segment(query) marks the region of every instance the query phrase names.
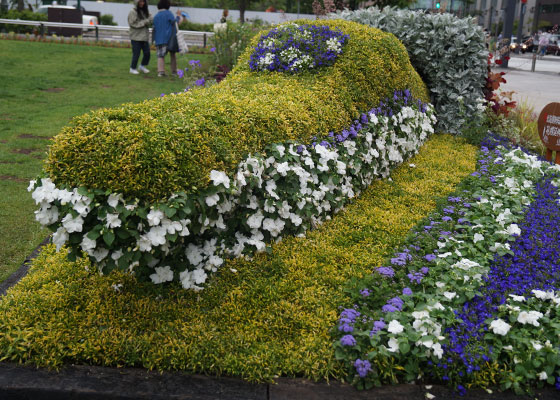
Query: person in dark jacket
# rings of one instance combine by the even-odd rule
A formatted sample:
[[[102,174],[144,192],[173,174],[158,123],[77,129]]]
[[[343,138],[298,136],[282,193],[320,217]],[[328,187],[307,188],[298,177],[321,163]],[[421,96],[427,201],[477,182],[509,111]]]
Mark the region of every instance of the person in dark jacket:
[[[128,23],[130,27],[129,32],[131,41],[132,53],[132,59],[130,67],[130,74],[138,74],[137,66],[141,51],[143,55],[139,70],[144,73],[149,73],[148,66],[150,59],[149,28],[152,22],[153,18],[150,14],[148,9],[147,0],[135,0],[135,6],[130,12],[128,16]]]
[[[176,37],[176,23],[181,22],[182,18],[180,9],[177,12],[177,16],[173,16],[173,12],[169,11],[170,5],[170,0],[160,0],[157,6],[159,11],[155,16],[153,22],[153,39],[156,45],[158,61],[158,76],[165,76],[165,66],[164,57],[169,51],[170,55],[170,65],[172,74],[177,74],[177,69],[176,52],[179,52],[178,44]]]

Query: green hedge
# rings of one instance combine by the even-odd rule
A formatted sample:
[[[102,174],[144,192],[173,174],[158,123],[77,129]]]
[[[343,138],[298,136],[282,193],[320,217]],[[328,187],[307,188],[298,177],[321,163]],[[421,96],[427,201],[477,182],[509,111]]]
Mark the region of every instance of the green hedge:
[[[208,185],[210,171],[215,169],[231,173],[248,154],[262,151],[267,144],[295,140],[306,143],[315,135],[325,136],[329,131],[338,132],[348,127],[359,114],[377,105],[381,99],[392,96],[395,89],[410,88],[414,97],[429,101],[427,89],[411,65],[405,48],[393,35],[353,22],[340,20],[322,21],[301,20],[297,23],[316,24],[339,28],[351,37],[335,65],[317,72],[293,75],[249,71],[248,60],[259,37],[255,37],[228,78],[219,85],[182,94],[162,97],[137,104],[126,104],[118,108],[99,110],[77,118],[56,137],[49,151],[45,167],[47,173],[58,186],[99,188],[149,200],[158,200],[180,191],[192,193]]]

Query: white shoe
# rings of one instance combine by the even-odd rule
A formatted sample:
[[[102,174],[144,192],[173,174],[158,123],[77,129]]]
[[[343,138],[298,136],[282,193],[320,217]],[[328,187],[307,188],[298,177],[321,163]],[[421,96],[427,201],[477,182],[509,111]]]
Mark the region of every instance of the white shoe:
[[[138,69],[142,72],[147,74],[148,73],[150,72],[145,66],[141,65]]]
[[[130,68],[130,73],[133,74],[139,74],[139,73],[136,69]]]

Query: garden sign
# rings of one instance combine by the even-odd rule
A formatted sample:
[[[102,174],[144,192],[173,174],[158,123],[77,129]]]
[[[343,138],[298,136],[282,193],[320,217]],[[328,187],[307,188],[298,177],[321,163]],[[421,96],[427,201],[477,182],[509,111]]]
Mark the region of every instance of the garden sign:
[[[541,140],[547,149],[546,157],[548,161],[552,161],[552,152],[556,151],[555,163],[560,165],[560,103],[556,102],[547,104],[539,115],[538,122],[538,129]]]

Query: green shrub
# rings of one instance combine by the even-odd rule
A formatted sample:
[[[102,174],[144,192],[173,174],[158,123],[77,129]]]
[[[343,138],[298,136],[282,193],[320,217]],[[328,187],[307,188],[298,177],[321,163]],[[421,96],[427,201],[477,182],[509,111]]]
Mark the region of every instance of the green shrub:
[[[483,97],[482,89],[487,75],[487,53],[483,31],[471,18],[458,18],[450,14],[429,14],[419,11],[404,10],[387,7],[382,10],[373,8],[340,12],[332,17],[355,21],[393,33],[407,48],[411,62],[425,82],[431,93],[432,103],[435,107],[438,118],[438,130],[447,132],[458,133],[469,115],[477,112],[478,100]],[[463,98],[464,111],[458,102]]]
[[[360,24],[343,20],[317,21],[297,21],[339,28],[350,37],[343,53],[332,67],[296,75],[250,72],[248,62],[253,48],[248,48],[242,55],[239,63],[225,81],[209,88],[151,100],[138,104],[126,104],[118,108],[99,110],[77,118],[56,137],[49,150],[45,169],[57,186],[97,188],[149,200],[164,199],[176,192],[194,193],[208,185],[211,170],[233,172],[247,155],[261,152],[267,144],[296,140],[302,143],[310,143],[313,136],[324,136],[331,131],[339,132],[348,127],[359,114],[377,105],[381,99],[392,96],[394,90],[409,88],[414,97],[428,101],[427,89],[410,64],[405,48],[394,36]],[[260,37],[255,37],[250,45],[255,46]]]
[[[182,30],[195,31],[208,32],[212,32],[213,28],[213,24],[209,23],[199,23],[193,22],[189,20],[185,20],[179,24],[179,29]]]
[[[9,10],[5,12],[0,12],[0,18],[7,19],[16,19],[34,21],[47,21],[47,14],[37,13],[27,10],[20,11],[14,10]],[[34,31],[38,31],[39,27],[21,25],[5,24],[0,24],[0,31],[12,32],[19,33],[33,33]]]
[[[109,14],[104,14],[100,16],[100,21],[98,22],[102,25],[106,25],[113,26],[119,25],[117,23],[113,21],[113,15]]]
[[[216,57],[216,64],[220,66],[225,66],[229,72],[234,67],[239,57],[245,50],[256,33],[263,29],[261,24],[244,23],[244,24],[229,22],[217,24],[213,26],[214,35],[212,38],[212,45],[215,49],[214,53]]]

